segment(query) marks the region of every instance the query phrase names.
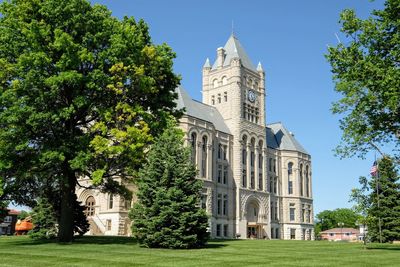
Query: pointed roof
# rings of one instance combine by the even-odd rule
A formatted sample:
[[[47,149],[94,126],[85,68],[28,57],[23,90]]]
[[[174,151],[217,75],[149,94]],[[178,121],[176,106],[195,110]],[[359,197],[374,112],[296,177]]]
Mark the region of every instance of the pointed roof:
[[[203,68],[211,68],[211,64],[210,63],[209,58],[207,58],[203,66]]]
[[[254,71],[258,71],[257,70],[250,59],[242,46],[239,41],[233,33],[232,33],[225,45],[224,47],[225,53],[225,59],[223,65],[224,66],[229,66],[232,58],[238,58],[240,59],[243,66]],[[217,67],[217,60],[213,63],[212,69],[216,69]]]
[[[284,150],[297,151],[309,155],[309,154],[295,138],[293,133],[287,130],[281,122],[270,124],[266,126],[267,142],[268,147],[275,149]]]
[[[217,130],[223,132],[230,134],[229,128],[227,126],[222,116],[216,108],[212,106],[208,105],[192,99],[187,92],[182,86],[178,86],[175,90],[178,95],[178,99],[176,100],[177,104],[177,108],[180,109],[185,108],[184,114],[212,123]]]
[[[257,71],[263,71],[263,68],[261,62],[259,62],[257,67]]]

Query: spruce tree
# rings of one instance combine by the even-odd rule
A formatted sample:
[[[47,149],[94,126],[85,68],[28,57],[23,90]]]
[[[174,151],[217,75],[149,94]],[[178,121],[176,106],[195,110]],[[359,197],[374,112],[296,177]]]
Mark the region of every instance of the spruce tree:
[[[379,221],[380,220],[382,235],[382,242],[390,242],[396,240],[400,240],[400,193],[399,176],[396,170],[396,168],[392,160],[388,157],[384,157],[379,161],[378,170],[378,175],[373,178],[370,182],[370,193],[369,198],[370,206],[368,212],[369,221],[368,228],[368,234],[371,240],[371,241],[380,242]]]
[[[205,245],[209,235],[207,231],[208,219],[205,211],[199,207],[202,182],[196,179],[196,168],[190,160],[190,149],[184,146],[183,137],[183,132],[175,127],[174,123],[171,122],[168,128],[156,140],[149,153],[147,162],[139,172],[139,176],[137,180],[137,194],[138,200],[129,214],[133,221],[132,230],[133,234],[141,244],[147,247],[178,248],[197,248]]]

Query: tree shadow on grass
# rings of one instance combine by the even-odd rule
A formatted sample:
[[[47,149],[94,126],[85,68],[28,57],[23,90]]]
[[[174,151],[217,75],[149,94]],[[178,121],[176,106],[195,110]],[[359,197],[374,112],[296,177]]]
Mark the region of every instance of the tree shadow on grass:
[[[371,244],[366,247],[366,249],[371,250],[400,250],[400,244]]]

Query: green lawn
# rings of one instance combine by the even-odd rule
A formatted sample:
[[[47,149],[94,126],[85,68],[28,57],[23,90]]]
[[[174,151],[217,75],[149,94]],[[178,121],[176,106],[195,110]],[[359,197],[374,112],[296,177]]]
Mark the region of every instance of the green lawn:
[[[27,237],[10,237],[0,236],[0,266],[138,266],[216,266],[220,267],[233,266],[362,266],[400,266],[400,245],[371,245],[365,250],[361,244],[347,243],[339,243],[320,241],[285,241],[245,240],[215,241],[209,242],[208,248],[193,250],[174,250],[141,248],[132,238],[116,237],[84,237],[71,244],[66,245],[48,242],[36,242]]]

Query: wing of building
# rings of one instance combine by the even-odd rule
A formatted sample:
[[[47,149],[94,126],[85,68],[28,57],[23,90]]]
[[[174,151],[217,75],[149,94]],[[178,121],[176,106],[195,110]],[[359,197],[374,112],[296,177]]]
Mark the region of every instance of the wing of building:
[[[217,49],[216,60],[212,65],[208,58],[203,67],[202,102],[193,100],[182,86],[177,88],[178,98],[178,108],[185,108],[185,113],[180,122],[180,127],[185,131],[187,144],[192,147],[192,159],[199,169],[198,178],[205,182],[202,193],[201,206],[210,214],[210,229],[212,238],[221,238],[298,239],[314,240],[312,187],[311,178],[311,157],[288,129],[281,123],[266,124],[265,101],[266,94],[265,73],[260,63],[255,67],[237,38],[232,34],[225,45]],[[118,196],[103,194],[97,191],[80,188],[77,192],[78,198],[86,204],[92,234],[104,234],[125,235],[129,234],[129,221],[127,214],[130,205]]]

